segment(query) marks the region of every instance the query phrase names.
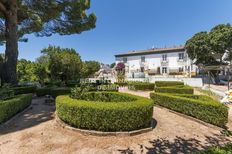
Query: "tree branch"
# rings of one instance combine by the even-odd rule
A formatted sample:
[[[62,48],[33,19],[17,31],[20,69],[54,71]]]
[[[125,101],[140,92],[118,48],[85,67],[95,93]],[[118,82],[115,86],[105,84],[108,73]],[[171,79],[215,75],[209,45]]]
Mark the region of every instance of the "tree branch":
[[[5,16],[7,12],[6,8],[2,2],[0,2],[0,10]]]

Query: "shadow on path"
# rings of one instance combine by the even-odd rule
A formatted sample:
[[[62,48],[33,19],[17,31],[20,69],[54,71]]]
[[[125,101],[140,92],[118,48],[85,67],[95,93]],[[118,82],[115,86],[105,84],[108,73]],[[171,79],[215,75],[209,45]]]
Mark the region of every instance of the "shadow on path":
[[[55,111],[55,105],[53,104],[54,105],[45,104],[45,98],[43,97],[41,98],[37,98],[32,100],[32,104],[31,108],[22,115],[12,121],[6,125],[3,125],[0,129],[0,135],[4,135],[5,134],[14,132],[32,127],[46,121],[50,120],[54,118],[53,115]]]
[[[205,136],[205,138],[204,142],[201,141],[196,138],[192,138],[186,139],[176,136],[174,140],[170,140],[163,138],[153,140],[149,141],[149,147],[144,145],[138,145],[140,150],[140,153],[157,154],[165,153],[176,154],[183,154],[197,152],[203,149],[206,149],[210,147],[210,146],[214,146],[221,145],[223,143],[231,141],[227,139],[226,140],[224,136],[215,134],[212,136]],[[122,149],[118,150],[118,151],[123,154],[133,154],[135,150],[128,148],[129,149],[120,150]]]

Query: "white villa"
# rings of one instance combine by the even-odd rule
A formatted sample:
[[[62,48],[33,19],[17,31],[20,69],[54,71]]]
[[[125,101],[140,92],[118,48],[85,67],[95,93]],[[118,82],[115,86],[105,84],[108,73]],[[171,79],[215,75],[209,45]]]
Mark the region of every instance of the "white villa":
[[[182,45],[178,47],[166,48],[155,48],[147,50],[135,51],[115,55],[116,60],[116,64],[122,61],[125,65],[126,75],[127,78],[142,78],[154,76],[182,76],[189,77],[194,76],[196,75],[198,70],[196,65],[194,65],[192,61],[189,59],[185,49]]]

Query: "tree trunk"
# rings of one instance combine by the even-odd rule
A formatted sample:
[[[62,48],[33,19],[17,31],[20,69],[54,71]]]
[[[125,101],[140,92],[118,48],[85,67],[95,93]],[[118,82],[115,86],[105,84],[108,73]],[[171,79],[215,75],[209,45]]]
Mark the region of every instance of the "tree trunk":
[[[12,0],[11,4],[8,11],[7,11],[5,23],[6,27],[6,45],[5,56],[4,71],[3,78],[4,82],[9,83],[14,85],[17,84],[17,77],[16,70],[18,55],[18,40],[17,29],[18,31],[17,22],[17,2],[16,0]]]

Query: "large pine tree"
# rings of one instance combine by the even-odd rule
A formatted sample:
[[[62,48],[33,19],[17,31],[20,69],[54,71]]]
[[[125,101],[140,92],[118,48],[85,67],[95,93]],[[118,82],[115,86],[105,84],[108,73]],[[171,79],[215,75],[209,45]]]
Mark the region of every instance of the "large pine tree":
[[[84,31],[89,30],[95,27],[96,20],[96,16],[93,14],[87,14],[86,10],[90,8],[90,0],[0,0],[0,42],[5,44],[6,47],[5,54],[4,72],[2,76],[3,80],[8,83],[17,84],[16,67],[18,55],[18,41],[28,41],[24,36],[26,34],[30,34],[34,33],[38,36],[50,36],[53,34],[57,33],[61,35],[65,35],[78,34]]]

